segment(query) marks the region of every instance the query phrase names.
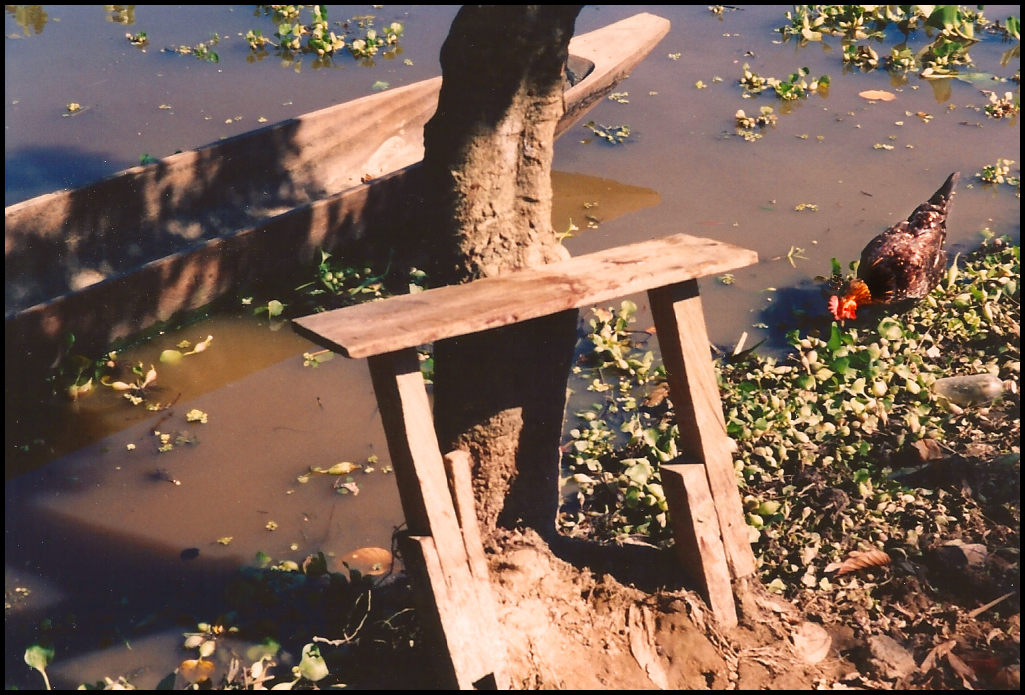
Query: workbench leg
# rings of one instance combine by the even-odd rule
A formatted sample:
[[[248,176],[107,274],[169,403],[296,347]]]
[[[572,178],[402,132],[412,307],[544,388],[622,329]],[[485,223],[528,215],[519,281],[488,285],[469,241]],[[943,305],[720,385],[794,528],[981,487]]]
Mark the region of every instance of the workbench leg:
[[[675,541],[674,548],[681,566],[699,586],[712,612],[723,627],[729,628],[737,625],[737,612],[716,509],[709,488],[704,464],[693,463],[666,463],[660,467],[662,483],[670,510],[671,523]]]
[[[706,327],[696,280],[689,281],[651,290],[648,294],[680,434],[680,452],[683,457],[704,463],[710,492],[717,513],[727,560],[734,580],[754,574],[756,567],[748,535],[717,383],[711,358]]]
[[[469,562],[433,424],[430,406],[415,349],[406,349],[369,358],[370,370],[410,538],[405,557],[425,626],[444,648],[451,685],[462,688],[491,681],[504,687],[504,644],[500,637],[490,593],[478,591]]]

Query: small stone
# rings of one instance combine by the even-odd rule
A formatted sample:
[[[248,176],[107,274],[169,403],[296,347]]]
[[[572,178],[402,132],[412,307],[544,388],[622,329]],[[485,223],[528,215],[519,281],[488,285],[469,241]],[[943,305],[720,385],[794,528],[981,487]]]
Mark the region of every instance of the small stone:
[[[810,622],[804,622],[794,632],[791,636],[794,650],[801,659],[809,664],[817,664],[828,656],[832,641],[830,636],[822,626]]]
[[[875,676],[889,680],[899,680],[913,673],[918,668],[912,656],[896,641],[885,635],[871,636],[867,641],[869,653],[868,665]]]
[[[936,549],[937,556],[949,566],[959,568],[980,566],[985,564],[988,554],[987,548],[980,544],[967,544],[960,541],[950,541]]]

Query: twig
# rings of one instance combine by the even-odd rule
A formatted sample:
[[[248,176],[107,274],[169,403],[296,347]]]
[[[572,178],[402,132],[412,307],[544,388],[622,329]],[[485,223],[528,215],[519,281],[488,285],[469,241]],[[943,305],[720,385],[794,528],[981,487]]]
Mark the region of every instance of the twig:
[[[1014,595],[1014,592],[1010,592],[984,605],[972,610],[967,614],[969,618],[975,618],[982,613],[986,611],[1013,595]]]
[[[741,335],[732,353],[733,357],[734,356],[738,355],[742,350],[748,336],[748,334],[745,330]]]

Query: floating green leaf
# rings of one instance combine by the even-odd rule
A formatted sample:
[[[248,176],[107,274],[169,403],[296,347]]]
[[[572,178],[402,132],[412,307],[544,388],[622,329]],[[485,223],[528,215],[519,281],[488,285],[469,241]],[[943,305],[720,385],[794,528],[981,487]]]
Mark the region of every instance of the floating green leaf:
[[[52,662],[54,655],[54,649],[51,647],[45,647],[38,644],[34,644],[25,651],[24,658],[25,662],[32,668],[40,672],[44,680],[45,686],[48,691],[52,689],[45,669]]]
[[[329,671],[317,645],[310,643],[303,647],[301,661],[297,668],[299,675],[311,681],[316,682],[321,680],[329,675]]]
[[[167,349],[162,352],[159,357],[159,362],[173,366],[179,364],[184,356],[179,350],[171,349]]]

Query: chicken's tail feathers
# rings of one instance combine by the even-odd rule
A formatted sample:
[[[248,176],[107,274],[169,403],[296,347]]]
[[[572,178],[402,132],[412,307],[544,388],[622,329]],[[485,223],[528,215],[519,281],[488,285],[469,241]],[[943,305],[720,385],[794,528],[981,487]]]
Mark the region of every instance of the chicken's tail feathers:
[[[931,204],[942,207],[949,205],[949,203],[955,188],[960,178],[960,172],[953,172],[945,182],[928,201]]]

